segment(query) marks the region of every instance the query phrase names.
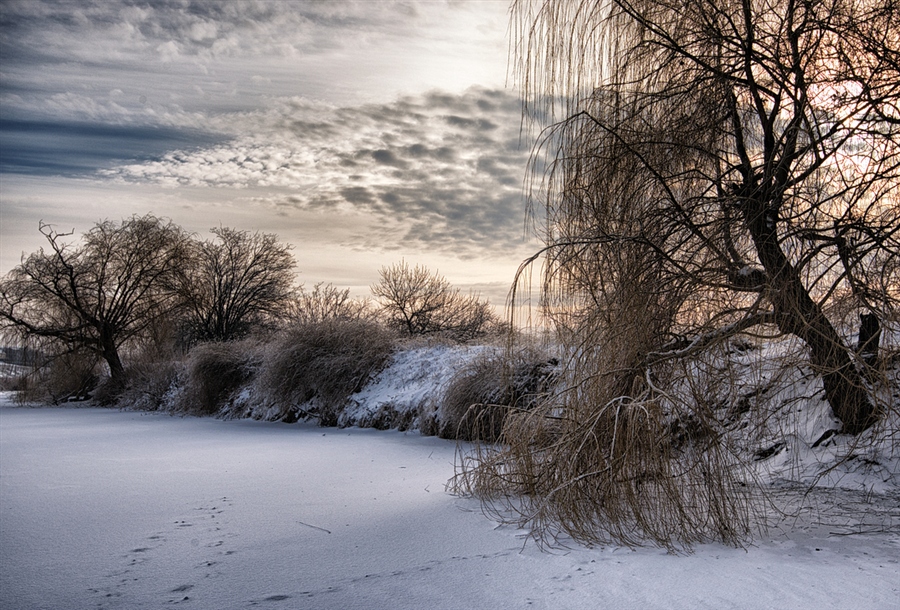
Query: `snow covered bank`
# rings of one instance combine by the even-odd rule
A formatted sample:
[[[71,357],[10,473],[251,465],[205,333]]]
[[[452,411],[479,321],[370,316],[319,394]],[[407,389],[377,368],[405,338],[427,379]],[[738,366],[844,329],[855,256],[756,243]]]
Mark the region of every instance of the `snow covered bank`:
[[[479,356],[498,349],[485,346],[466,347],[460,346],[438,345],[399,351],[394,354],[385,370],[381,372],[359,392],[353,395],[338,421],[340,426],[412,429],[422,430],[426,419],[438,417],[441,395],[456,372]]]
[[[398,349],[388,359],[386,367],[369,379],[362,387],[337,406],[336,422],[339,427],[358,426],[364,428],[420,430],[429,426],[427,421],[440,417],[439,408],[443,392],[455,373],[482,354],[498,352],[498,347],[439,344]],[[260,387],[261,380],[252,380],[240,387],[223,401],[219,414],[227,418],[249,418],[270,421],[283,420],[285,412],[309,414],[314,418],[325,406],[320,396],[316,394],[304,402],[291,405],[275,403],[266,397],[269,388]]]
[[[0,607],[13,609],[108,608],[130,609],[176,607],[210,610],[247,608],[324,609],[447,609],[746,608],[888,608],[900,606],[900,540],[897,498],[879,505],[891,529],[851,534],[837,522],[815,524],[805,511],[747,551],[715,545],[699,546],[691,556],[673,556],[657,549],[572,548],[543,553],[522,531],[497,526],[482,515],[476,502],[447,495],[443,485],[453,473],[455,443],[411,433],[207,418],[180,418],[159,414],[71,408],[6,408],[0,410]],[[856,504],[843,515],[845,526],[864,520]],[[838,503],[859,498],[846,491]]]
[[[797,342],[789,338],[758,343],[739,343],[716,354],[695,373],[694,384],[707,382],[708,400],[725,427],[733,449],[739,453],[742,463],[750,465],[748,476],[765,484],[795,484],[881,493],[900,489],[900,444],[895,431],[900,429],[900,360],[889,363],[880,399],[888,407],[883,423],[857,437],[835,433],[841,426],[824,397],[821,379],[812,373]],[[479,358],[503,357],[503,347],[437,344],[407,346],[393,352],[384,368],[344,402],[336,419],[338,427],[358,426],[435,434],[448,416],[445,410],[446,392],[454,378]],[[260,400],[252,383],[237,390],[218,412],[222,417],[278,420],[285,410]],[[296,407],[300,413],[316,413],[317,397]]]
[[[553,390],[553,379],[566,379],[564,358],[552,351],[525,350],[510,357],[502,346],[400,342],[388,338],[372,341],[372,329],[364,324],[335,324],[333,328],[304,327],[264,343],[251,341],[197,346],[185,362],[165,362],[155,366],[135,367],[133,381],[119,397],[118,407],[274,421],[315,421],[340,428],[355,426],[446,435],[469,431],[463,424],[469,405],[485,403],[531,408],[527,396]],[[855,438],[837,433],[841,427],[824,396],[821,378],[812,373],[803,344],[791,338],[752,339],[736,338],[685,361],[682,369],[669,373],[668,414],[670,428],[690,435],[695,410],[712,423],[742,464],[751,464],[751,477],[768,482],[783,480],[846,486],[853,489],[886,489],[900,487],[900,446],[895,435],[900,428],[900,336],[885,334],[884,365],[873,385],[883,415],[881,424]],[[501,406],[490,420],[492,434],[461,434],[461,438],[495,438],[506,411]],[[550,401],[550,411],[563,402]]]

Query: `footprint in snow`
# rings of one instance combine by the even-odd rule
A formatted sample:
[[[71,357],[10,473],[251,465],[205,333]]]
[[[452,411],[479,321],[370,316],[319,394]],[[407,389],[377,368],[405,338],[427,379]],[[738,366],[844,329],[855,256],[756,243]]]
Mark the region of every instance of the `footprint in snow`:
[[[114,599],[126,597],[129,589],[133,584],[147,577],[142,566],[156,558],[154,551],[164,546],[186,541],[186,528],[191,530],[190,547],[208,549],[216,549],[215,557],[206,557],[192,567],[196,570],[205,570],[204,579],[222,574],[209,569],[220,563],[222,556],[233,555],[236,551],[223,549],[227,539],[236,535],[222,532],[222,516],[232,504],[226,496],[207,503],[196,505],[191,514],[172,521],[169,530],[154,533],[146,538],[143,546],[136,546],[121,556],[126,562],[122,569],[116,570],[106,575],[108,585],[89,588],[89,591],[101,597],[98,608],[105,608]],[[195,598],[184,594],[196,588],[194,584],[185,583],[170,589],[169,593],[178,595],[165,601],[166,604],[178,604],[191,601]]]
[[[292,596],[288,595],[281,594],[277,594],[266,597],[260,600],[253,600],[250,602],[250,606],[257,606],[261,604],[267,602],[272,602],[285,601],[291,599]]]

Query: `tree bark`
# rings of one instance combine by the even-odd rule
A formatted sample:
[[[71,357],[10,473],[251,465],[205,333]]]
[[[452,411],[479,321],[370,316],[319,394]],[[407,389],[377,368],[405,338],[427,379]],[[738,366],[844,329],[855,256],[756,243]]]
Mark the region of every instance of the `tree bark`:
[[[124,381],[125,371],[114,338],[114,333],[104,325],[100,330],[100,337],[99,341],[101,350],[101,355],[108,365],[110,373],[110,381],[113,385],[118,384]]]
[[[873,367],[877,366],[881,331],[878,317],[874,314],[868,313],[860,315],[860,326],[857,347],[857,351],[862,359],[868,366]]]
[[[774,208],[758,200],[745,201],[745,219],[760,260],[769,277],[767,295],[774,309],[776,323],[782,332],[793,334],[805,342],[811,351],[810,362],[814,371],[822,377],[826,397],[836,416],[843,424],[842,433],[859,434],[875,422],[877,414],[864,383],[862,375],[851,360],[849,348],[843,341],[818,304],[811,298],[796,269],[785,255],[777,239],[777,213]]]

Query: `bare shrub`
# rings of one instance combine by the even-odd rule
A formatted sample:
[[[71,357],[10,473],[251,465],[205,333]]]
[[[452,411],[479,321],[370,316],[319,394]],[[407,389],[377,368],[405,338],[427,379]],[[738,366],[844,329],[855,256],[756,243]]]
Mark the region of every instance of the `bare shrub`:
[[[19,392],[24,392],[29,391],[30,386],[29,371],[25,370],[4,370],[2,376],[0,376],[0,391]],[[4,365],[0,363],[0,368]]]
[[[94,353],[77,350],[53,355],[45,353],[43,357],[35,363],[33,370],[23,382],[20,399],[29,402],[49,401],[54,404],[72,401],[79,401],[91,398],[101,379],[99,369],[100,360]]]
[[[455,341],[463,342],[486,336],[500,328],[500,324],[489,303],[480,299],[476,294],[462,295],[458,288],[453,288],[446,278],[421,266],[410,267],[404,260],[397,264],[380,269],[380,281],[371,287],[372,292],[381,305],[381,312],[387,323],[408,336],[442,336]]]
[[[734,488],[734,458],[717,440],[722,432],[720,425],[688,402],[653,391],[650,382],[635,379],[632,395],[613,395],[607,381],[601,375],[565,389],[528,410],[518,410],[506,418],[497,445],[480,444],[461,455],[451,490],[480,497],[487,511],[502,520],[530,527],[535,538],[542,543],[552,543],[562,533],[585,543],[638,545],[650,541],[675,551],[699,542],[717,540],[738,545],[745,540],[752,527],[750,497]]]
[[[529,410],[541,399],[546,396],[554,378],[557,361],[533,350],[522,350],[512,354],[503,351],[486,354],[476,359],[455,374],[446,388],[439,412],[438,437],[464,440],[482,440],[492,442],[499,439],[503,425],[509,413]]]
[[[191,351],[185,363],[180,389],[172,406],[173,410],[200,415],[208,415],[216,413],[224,406],[231,394],[254,375],[257,364],[258,345],[250,340],[236,342],[200,344]]]
[[[164,410],[170,407],[169,400],[172,393],[177,387],[179,379],[183,379],[186,369],[183,361],[174,359],[164,360],[145,359],[133,362],[126,368],[124,387],[114,395],[107,399],[102,395],[103,385],[95,393],[95,399],[99,402],[106,402],[114,400],[119,408],[150,411]]]
[[[322,426],[334,426],[342,409],[350,395],[359,390],[370,377],[382,369],[394,348],[395,335],[376,323],[365,320],[330,319],[317,323],[296,325],[284,331],[266,346],[259,374],[254,385],[255,400],[266,407],[270,414],[268,418],[291,422],[306,417],[316,417]]]
[[[375,315],[368,299],[360,300],[351,298],[349,289],[340,289],[331,284],[320,283],[314,285],[313,290],[307,291],[301,286],[297,291],[289,317],[294,324],[312,324],[334,319],[345,320],[359,320],[370,319]]]

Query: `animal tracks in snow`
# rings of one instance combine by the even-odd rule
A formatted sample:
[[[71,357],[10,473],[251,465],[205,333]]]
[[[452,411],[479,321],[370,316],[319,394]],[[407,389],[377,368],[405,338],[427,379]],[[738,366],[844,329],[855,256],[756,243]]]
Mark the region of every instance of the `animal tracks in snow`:
[[[171,605],[192,601],[197,594],[198,584],[204,580],[221,576],[218,566],[236,551],[228,548],[228,540],[238,535],[228,531],[227,510],[233,504],[227,496],[211,502],[199,503],[196,507],[172,520],[169,527],[148,536],[122,555],[122,567],[106,574],[106,583],[88,590],[101,598],[95,607],[100,609],[131,607],[130,597],[134,595],[146,600],[148,591],[156,591],[160,603]],[[171,565],[172,556],[178,556],[185,565]],[[165,583],[174,574],[178,575],[178,581]]]
[[[292,595],[277,594],[279,595],[271,595],[260,600],[253,600],[249,602],[249,606],[252,607],[263,605],[267,603],[286,601],[292,599]]]
[[[444,559],[432,560],[420,565],[411,566],[407,568],[345,577],[336,581],[330,586],[319,588],[302,590],[295,592],[294,596],[286,595],[271,596],[262,600],[251,601],[250,606],[257,606],[266,601],[278,601],[296,598],[307,600],[325,595],[336,594],[355,587],[376,585],[376,583],[413,577],[417,574],[434,570],[439,570],[454,564],[470,562],[489,561],[513,556],[519,552],[520,548],[513,548],[493,553],[467,556],[455,556]]]

